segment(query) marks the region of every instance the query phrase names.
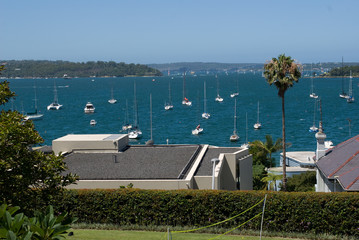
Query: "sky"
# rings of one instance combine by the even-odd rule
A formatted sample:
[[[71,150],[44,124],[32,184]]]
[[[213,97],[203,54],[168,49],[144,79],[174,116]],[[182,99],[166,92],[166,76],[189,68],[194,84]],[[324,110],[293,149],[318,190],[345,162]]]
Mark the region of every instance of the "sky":
[[[359,62],[359,0],[353,0],[188,0],[63,0],[59,1],[43,0],[0,0],[0,60],[61,60],[78,62],[97,61],[110,61],[141,64],[185,62],[258,63],[262,63],[283,53],[303,63],[332,62],[341,62],[342,56],[345,62]]]

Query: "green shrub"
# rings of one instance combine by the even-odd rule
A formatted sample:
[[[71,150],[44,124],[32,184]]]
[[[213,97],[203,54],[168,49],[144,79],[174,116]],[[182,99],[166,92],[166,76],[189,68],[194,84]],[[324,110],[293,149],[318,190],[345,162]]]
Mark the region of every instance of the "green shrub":
[[[202,190],[175,190],[171,191],[155,190],[143,190],[127,188],[115,190],[76,190],[66,191],[63,197],[55,204],[58,210],[68,212],[72,216],[79,218],[79,222],[127,225],[140,225],[144,226],[157,225],[184,227],[193,227],[204,226],[219,222],[234,216],[246,210],[264,198],[267,192],[266,210],[264,216],[263,231],[308,233],[321,234],[359,236],[359,193],[300,193],[249,191],[224,191]],[[236,227],[262,211],[262,203],[237,218],[218,226],[225,228]],[[246,224],[243,228],[256,230],[260,229],[260,219],[258,218]]]
[[[41,240],[56,240],[65,239],[64,233],[65,235],[66,231],[72,227],[69,225],[73,223],[78,219],[69,217],[67,213],[62,213],[57,216],[54,215],[53,206],[48,206],[45,214],[40,212],[36,212],[35,217],[30,219],[22,213],[14,214],[21,208],[17,207],[9,207],[5,204],[0,205],[0,239],[23,240],[28,240],[32,239]]]

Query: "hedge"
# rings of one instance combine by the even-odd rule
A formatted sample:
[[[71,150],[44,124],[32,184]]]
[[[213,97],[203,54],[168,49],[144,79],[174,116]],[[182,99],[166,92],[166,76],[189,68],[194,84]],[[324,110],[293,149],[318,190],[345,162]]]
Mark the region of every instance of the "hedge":
[[[61,199],[53,204],[60,211],[66,211],[73,217],[79,218],[78,222],[129,225],[133,224],[145,226],[154,225],[196,227],[209,225],[224,220],[241,213],[260,201],[267,195],[264,219],[263,231],[292,232],[339,235],[359,236],[359,193],[297,193],[250,191],[185,190],[173,190],[169,191],[157,190],[122,189],[116,190],[73,190],[65,191]],[[262,212],[263,202],[244,214],[219,226],[226,228],[233,228]],[[242,226],[246,229],[260,230],[261,216]]]

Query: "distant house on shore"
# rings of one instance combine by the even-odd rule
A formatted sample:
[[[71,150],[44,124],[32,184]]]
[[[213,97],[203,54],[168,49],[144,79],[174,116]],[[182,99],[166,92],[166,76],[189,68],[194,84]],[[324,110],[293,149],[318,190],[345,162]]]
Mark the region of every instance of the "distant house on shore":
[[[68,186],[68,188],[79,189],[92,189],[96,188],[113,189],[132,184],[134,188],[151,189],[199,189],[252,190],[252,157],[249,153],[247,148],[235,147],[219,147],[207,145],[128,145],[128,134],[104,134],[74,135],[70,134],[52,141],[52,149],[55,154],[63,154],[69,172],[79,175],[79,181],[75,184]]]

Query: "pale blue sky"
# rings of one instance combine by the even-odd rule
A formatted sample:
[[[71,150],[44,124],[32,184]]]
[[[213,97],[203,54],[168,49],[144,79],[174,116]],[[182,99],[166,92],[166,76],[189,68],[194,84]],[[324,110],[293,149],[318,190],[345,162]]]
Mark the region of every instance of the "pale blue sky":
[[[148,63],[191,62],[197,61],[208,62],[244,63],[261,63],[282,53],[289,55],[303,63],[316,62],[340,62],[343,55],[345,62],[359,62],[359,0],[353,0],[183,0],[61,0],[56,1],[46,0],[0,0],[0,60],[21,60],[26,59],[45,60],[94,61],[100,60],[133,63]]]

